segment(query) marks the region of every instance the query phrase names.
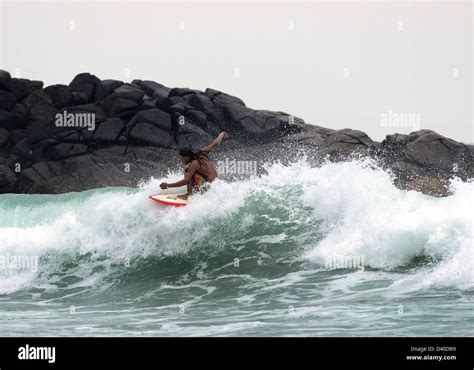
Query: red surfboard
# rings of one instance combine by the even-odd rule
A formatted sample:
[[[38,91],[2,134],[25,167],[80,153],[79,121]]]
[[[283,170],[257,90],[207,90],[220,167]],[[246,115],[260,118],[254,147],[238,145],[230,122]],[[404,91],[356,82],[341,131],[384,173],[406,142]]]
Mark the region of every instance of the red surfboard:
[[[187,204],[187,200],[182,199],[177,196],[181,194],[159,194],[155,195],[152,195],[148,197],[153,200],[162,204],[174,206],[180,207],[178,206],[184,206]]]

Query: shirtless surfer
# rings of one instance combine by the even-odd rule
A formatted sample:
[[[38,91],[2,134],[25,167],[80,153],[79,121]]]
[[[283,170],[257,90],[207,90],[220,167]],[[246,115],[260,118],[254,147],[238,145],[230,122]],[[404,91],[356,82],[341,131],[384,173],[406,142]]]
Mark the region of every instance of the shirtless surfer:
[[[187,166],[185,173],[184,179],[174,183],[161,183],[159,188],[164,189],[175,187],[187,186],[187,193],[179,196],[180,198],[185,199],[194,193],[207,191],[210,185],[210,184],[217,176],[217,172],[213,164],[208,157],[210,153],[220,145],[223,140],[228,138],[228,134],[222,131],[212,143],[196,152],[189,147],[180,149],[179,152],[180,161]]]

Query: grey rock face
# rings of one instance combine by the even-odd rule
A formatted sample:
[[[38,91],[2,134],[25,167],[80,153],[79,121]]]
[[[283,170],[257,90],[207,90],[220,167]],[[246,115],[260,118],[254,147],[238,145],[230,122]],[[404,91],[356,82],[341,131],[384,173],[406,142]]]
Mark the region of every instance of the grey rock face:
[[[201,91],[188,88],[171,88],[150,80],[135,80],[130,83],[114,80],[102,80],[89,73],[80,73],[67,85],[54,85],[43,88],[43,82],[12,78],[8,72],[0,70],[0,192],[33,193],[60,193],[109,186],[135,186],[140,180],[166,173],[178,166],[177,149],[183,146],[204,147],[221,131],[227,131],[232,136],[219,147],[219,157],[247,160],[291,162],[297,152],[302,151],[316,164],[325,159],[346,160],[362,155],[371,157],[394,174],[394,181],[397,186],[434,195],[446,195],[448,179],[455,176],[465,179],[474,177],[474,146],[457,142],[429,130],[416,131],[408,135],[390,134],[381,143],[375,142],[363,132],[351,129],[334,130],[305,123],[303,119],[281,112],[251,109],[239,98],[211,88]],[[57,114],[65,116],[66,124],[58,125]]]

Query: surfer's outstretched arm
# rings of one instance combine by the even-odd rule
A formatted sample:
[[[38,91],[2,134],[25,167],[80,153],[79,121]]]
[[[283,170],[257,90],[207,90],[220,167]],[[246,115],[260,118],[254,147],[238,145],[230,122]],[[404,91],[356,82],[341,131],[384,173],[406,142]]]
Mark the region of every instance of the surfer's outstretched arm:
[[[225,132],[221,132],[217,137],[212,143],[205,147],[200,149],[200,152],[206,155],[208,155],[220,145],[222,141],[223,140],[228,138],[228,134]]]
[[[180,187],[186,185],[191,184],[192,179],[194,174],[199,168],[199,162],[195,161],[193,161],[189,166],[187,170],[183,179],[177,182],[168,184],[169,183],[161,183],[160,186],[163,190],[164,189],[175,187]]]

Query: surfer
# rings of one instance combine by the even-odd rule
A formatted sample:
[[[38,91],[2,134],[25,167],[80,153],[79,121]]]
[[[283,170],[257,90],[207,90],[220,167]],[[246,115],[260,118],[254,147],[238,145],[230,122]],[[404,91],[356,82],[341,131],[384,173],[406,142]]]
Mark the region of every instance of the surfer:
[[[209,154],[219,146],[223,140],[228,138],[228,134],[222,131],[212,143],[196,152],[190,147],[183,148],[179,150],[179,156],[182,163],[187,166],[185,173],[184,179],[174,183],[161,183],[159,188],[164,189],[175,187],[187,186],[187,193],[179,196],[180,198],[185,199],[194,193],[199,192],[201,193],[209,189],[210,184],[218,175],[216,170],[213,164],[209,158]]]

